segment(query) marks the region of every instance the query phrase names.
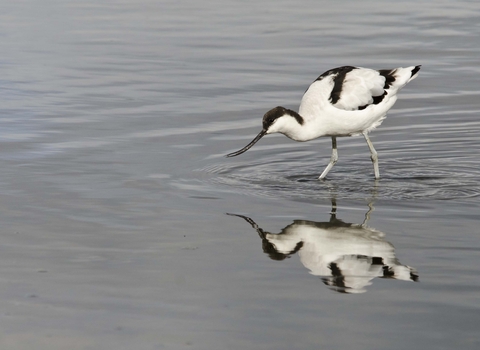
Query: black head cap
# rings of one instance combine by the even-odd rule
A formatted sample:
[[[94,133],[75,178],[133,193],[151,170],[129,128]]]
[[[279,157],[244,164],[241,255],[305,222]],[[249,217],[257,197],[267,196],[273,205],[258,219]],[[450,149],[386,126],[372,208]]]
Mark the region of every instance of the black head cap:
[[[266,112],[263,118],[263,129],[266,130],[279,118],[285,115],[288,115],[296,119],[299,124],[302,125],[304,121],[302,117],[296,112],[292,110],[279,106],[278,106]]]
[[[284,115],[287,114],[287,109],[283,108],[285,107],[278,106],[270,110],[266,113],[265,114],[263,118],[263,129],[266,130],[279,118]]]

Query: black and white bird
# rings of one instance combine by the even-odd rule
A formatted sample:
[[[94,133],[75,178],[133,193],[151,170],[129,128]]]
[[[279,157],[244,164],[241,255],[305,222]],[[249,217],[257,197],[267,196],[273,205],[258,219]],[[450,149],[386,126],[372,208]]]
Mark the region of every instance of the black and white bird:
[[[239,151],[228,154],[227,157],[234,157],[247,151],[266,134],[281,133],[296,141],[307,141],[326,136],[331,137],[332,141],[332,155],[329,163],[318,179],[324,179],[338,159],[336,138],[363,134],[370,150],[376,179],[380,178],[377,153],[369,137],[368,133],[380,125],[397,99],[397,94],[407,83],[416,78],[421,65],[411,67],[380,70],[348,66],[331,69],[319,76],[309,87],[304,94],[298,112],[280,106],[272,109],[263,116],[263,129],[250,143]]]
[[[255,221],[248,217],[236,214],[226,214],[242,218],[250,224],[257,232],[262,240],[262,247],[264,251],[272,260],[283,260],[297,253],[303,265],[309,270],[312,275],[321,276],[323,283],[335,291],[343,293],[364,293],[368,285],[372,284],[372,280],[378,277],[408,281],[418,281],[419,275],[415,268],[401,264],[396,255],[394,246],[389,242],[385,240],[385,233],[368,226],[367,223],[373,207],[368,211],[362,224],[348,223],[336,218],[336,205],[332,209],[330,220],[326,222],[320,222],[304,220],[296,220],[284,228],[278,233],[272,233],[262,229]]]

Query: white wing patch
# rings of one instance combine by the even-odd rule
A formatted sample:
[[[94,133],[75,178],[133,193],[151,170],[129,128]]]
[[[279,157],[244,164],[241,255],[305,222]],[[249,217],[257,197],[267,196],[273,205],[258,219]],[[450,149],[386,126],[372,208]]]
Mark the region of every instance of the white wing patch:
[[[347,73],[344,77],[343,81],[337,81],[342,78],[340,75],[334,78],[335,85],[341,84],[341,88],[339,92],[339,98],[333,105],[338,108],[349,111],[355,110],[374,103],[374,97],[381,97],[385,92],[385,84],[386,78],[380,74],[380,72],[375,70],[363,68],[357,68]]]

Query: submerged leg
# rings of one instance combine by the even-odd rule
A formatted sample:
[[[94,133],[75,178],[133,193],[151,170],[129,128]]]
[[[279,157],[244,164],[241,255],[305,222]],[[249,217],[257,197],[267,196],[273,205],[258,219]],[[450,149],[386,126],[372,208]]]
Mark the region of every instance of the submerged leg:
[[[331,159],[329,163],[325,169],[320,176],[319,179],[324,179],[328,173],[337,162],[338,160],[337,146],[336,141],[336,137],[332,137],[332,154]]]
[[[374,168],[375,176],[376,180],[380,178],[378,162],[378,156],[376,151],[374,147],[367,134],[368,133],[363,133],[365,139],[369,147],[371,154],[371,158]]]

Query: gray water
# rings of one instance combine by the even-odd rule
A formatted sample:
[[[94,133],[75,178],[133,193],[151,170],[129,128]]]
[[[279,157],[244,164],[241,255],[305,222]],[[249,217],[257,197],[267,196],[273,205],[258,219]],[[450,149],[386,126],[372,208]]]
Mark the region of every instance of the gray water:
[[[480,218],[479,214],[480,132],[480,6],[477,1],[396,2],[374,1],[98,1],[6,1],[0,5],[0,348],[7,349],[474,349],[480,348]],[[400,98],[381,127],[370,135],[380,157],[381,180],[375,181],[367,147],[362,137],[338,139],[339,161],[324,182],[316,180],[331,156],[329,138],[299,144],[281,135],[266,137],[244,155],[229,159],[223,156],[242,147],[260,131],[262,114],[278,104],[296,110],[305,89],[321,72],[345,64],[381,69],[421,64],[420,76],[401,91]],[[336,265],[371,263],[369,274],[335,278],[315,269],[337,249]],[[381,276],[393,266],[407,274]]]

